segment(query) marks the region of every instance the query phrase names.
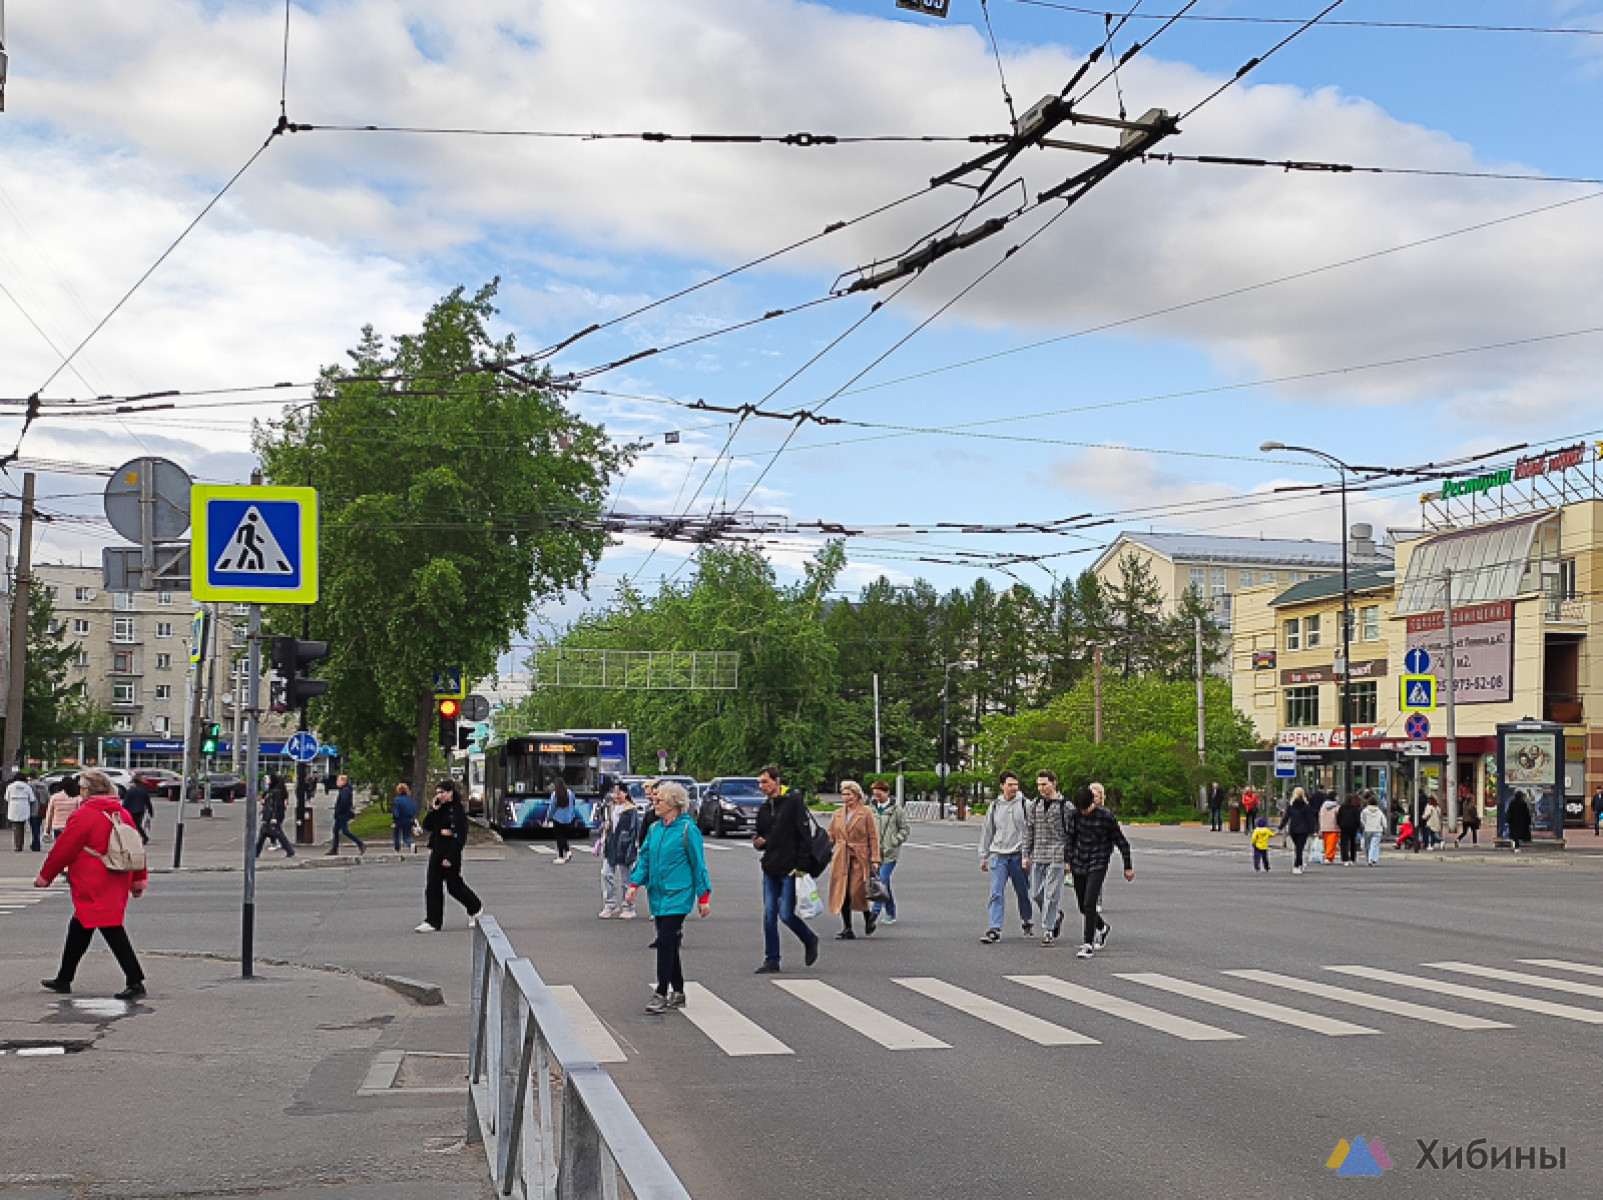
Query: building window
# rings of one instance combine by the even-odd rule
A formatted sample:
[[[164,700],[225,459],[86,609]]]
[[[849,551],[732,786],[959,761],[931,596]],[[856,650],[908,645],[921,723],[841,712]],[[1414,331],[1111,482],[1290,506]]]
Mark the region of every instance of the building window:
[[[86,668],[89,662],[89,658],[86,651],[80,649],[76,652],[73,665],[78,668]]]
[[[171,733],[171,718],[166,716],[157,716],[153,718],[153,728],[156,733],[165,735]]]
[[[1574,558],[1560,560],[1560,570],[1558,579],[1559,597],[1564,600],[1573,600],[1577,598],[1577,585],[1576,562]]]
[[[131,704],[136,702],[136,685],[131,682],[117,682],[112,685],[112,698],[114,704]]]
[[[1240,588],[1246,588],[1256,586],[1256,573],[1251,570],[1243,570],[1239,572]]]
[[[134,672],[134,653],[130,651],[114,651],[112,672],[125,674]]]
[[[173,593],[169,591],[162,591],[157,593],[157,603],[160,605],[173,605]]]
[[[1349,717],[1350,722],[1355,725],[1375,725],[1378,719],[1378,682],[1373,680],[1355,682],[1349,683],[1351,708]]]
[[[1216,567],[1210,569],[1210,596],[1219,596],[1228,593],[1228,571],[1224,568]]]
[[[1306,728],[1317,727],[1319,723],[1318,685],[1286,688],[1286,728]]]
[[[1192,567],[1189,571],[1189,577],[1190,587],[1196,590],[1199,595],[1204,593],[1206,586],[1206,568]]]
[[[1271,585],[1276,584],[1277,580],[1277,573],[1271,569],[1261,572],[1260,579],[1260,584]]]
[[[157,622],[156,627],[156,636],[159,638],[170,638],[172,635],[173,627],[171,622]]]
[[[87,635],[90,631],[90,624],[88,620],[79,618],[72,621],[72,632],[76,635]]]
[[[128,715],[118,715],[113,718],[113,725],[112,727],[114,732],[130,732],[134,729],[133,718]]]
[[[248,616],[250,611],[250,607],[248,603],[240,603],[233,606],[233,614],[240,616]]]
[[[1300,630],[1300,619],[1293,618],[1285,621],[1283,626],[1284,630],[1285,648],[1288,652],[1301,649]]]
[[[155,665],[157,670],[166,670],[171,668],[171,655],[168,653],[157,653],[155,657]]]
[[[86,587],[76,587],[74,591],[74,599],[78,602],[91,602],[94,598],[94,592],[92,588]]]
[[[1361,608],[1359,614],[1360,620],[1361,640],[1367,642],[1380,641],[1380,613],[1378,604]]]
[[[236,647],[243,646],[246,644],[248,636],[248,630],[246,626],[240,625],[234,625],[232,628],[232,645]]]
[[[134,599],[132,593],[124,592],[114,592],[113,597],[113,606],[116,611],[134,611]]]
[[[48,631],[51,637],[57,637],[63,632],[63,624],[59,620],[51,619],[48,625]]]
[[[135,622],[133,618],[127,617],[114,618],[113,642],[135,642]]]
[[[1315,649],[1321,646],[1321,625],[1322,619],[1320,615],[1311,615],[1303,619],[1304,649]]]
[[[1304,575],[1300,572],[1292,571],[1287,573],[1287,582],[1291,584],[1301,583],[1304,579]]]
[[[159,684],[155,686],[155,700],[170,700],[172,697],[172,685],[168,684]]]

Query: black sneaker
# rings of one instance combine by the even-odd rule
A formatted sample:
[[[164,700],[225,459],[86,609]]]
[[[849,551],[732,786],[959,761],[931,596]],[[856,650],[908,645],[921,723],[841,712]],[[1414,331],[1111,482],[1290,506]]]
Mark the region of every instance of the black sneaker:
[[[773,974],[781,972],[781,967],[779,962],[771,960],[765,960],[754,972],[754,974]]]
[[[1034,933],[1034,927],[1033,922],[1026,921],[1022,923],[1022,932],[1024,937],[1031,937]]]
[[[135,1001],[145,998],[147,994],[146,989],[142,983],[133,983],[114,995],[114,998],[125,1001]]]
[[[877,926],[877,920],[872,913],[867,913],[864,920],[865,928],[865,936],[873,935]]]
[[[805,947],[804,965],[811,967],[816,963],[819,953],[819,942],[815,939],[811,944]]]
[[[1052,933],[1052,937],[1055,939],[1061,935],[1061,929],[1063,921],[1063,914],[1061,911],[1053,924]]]
[[[41,986],[48,990],[63,995],[71,993],[71,983],[57,979],[53,978],[49,979],[41,980]]]
[[[999,930],[993,929],[988,929],[980,939],[983,944],[995,944],[1001,940],[1001,935]]]
[[[851,930],[842,930],[835,935],[837,940],[855,940],[856,934]]]
[[[1097,949],[1101,949],[1105,946],[1111,931],[1111,926],[1105,923],[1095,933],[1094,944]]]

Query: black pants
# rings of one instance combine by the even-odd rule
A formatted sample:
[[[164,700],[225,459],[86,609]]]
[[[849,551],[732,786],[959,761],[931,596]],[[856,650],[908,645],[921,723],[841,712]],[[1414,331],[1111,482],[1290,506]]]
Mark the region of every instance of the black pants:
[[[342,833],[358,847],[359,851],[365,853],[365,844],[350,831],[349,824],[350,818],[335,818],[331,853],[338,853],[340,837]]]
[[[1105,866],[1085,873],[1073,873],[1072,880],[1078,906],[1084,918],[1083,931],[1083,943],[1093,944],[1096,932],[1106,924],[1097,911],[1097,904],[1102,892],[1108,868]]]
[[[1221,808],[1215,807],[1210,807],[1211,831],[1221,831],[1223,824],[1223,813]]]
[[[683,927],[687,914],[655,915],[657,958],[657,993],[663,995],[685,991],[680,952],[683,934]]]
[[[464,907],[471,917],[482,911],[482,902],[462,879],[460,852],[453,852],[450,866],[445,866],[445,854],[435,850],[430,856],[427,868],[425,892],[426,922],[437,929],[442,927],[444,918],[444,892],[449,891],[450,895]]]
[[[43,819],[42,815],[29,817],[29,826],[31,833],[31,850],[36,851],[41,851],[41,829]]]
[[[255,849],[255,853],[258,858],[264,845],[270,841],[276,842],[286,853],[290,857],[294,857],[296,852],[284,833],[280,823],[275,821],[264,822],[261,827]]]
[[[1471,837],[1472,845],[1478,845],[1478,831],[1480,827],[1480,822],[1462,822],[1459,833],[1456,840],[1461,841],[1466,831]]]
[[[566,823],[553,823],[552,827],[555,835],[558,856],[567,856],[570,851],[570,837],[584,838],[586,829],[582,822],[575,821]]]
[[[1356,860],[1359,836],[1357,831],[1340,830],[1339,835],[1340,857],[1342,862],[1352,862]]]
[[[123,971],[126,983],[131,987],[144,983],[144,975],[127,933],[122,925],[100,927],[99,931]],[[94,931],[83,926],[75,916],[70,921],[60,967],[55,979],[69,984],[74,978],[81,959],[90,946]]]
[[[1294,868],[1298,869],[1302,868],[1304,864],[1305,847],[1309,834],[1292,834],[1291,838],[1294,849]]]

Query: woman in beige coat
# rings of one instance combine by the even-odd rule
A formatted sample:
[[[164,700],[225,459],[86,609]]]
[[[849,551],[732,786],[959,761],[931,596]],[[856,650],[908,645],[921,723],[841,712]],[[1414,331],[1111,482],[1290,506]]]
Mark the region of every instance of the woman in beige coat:
[[[843,805],[833,815],[828,832],[834,848],[829,889],[829,911],[842,914],[843,929],[836,938],[846,940],[854,939],[852,911],[864,913],[865,935],[871,935],[876,929],[876,919],[870,909],[867,893],[867,879],[878,872],[881,856],[877,819],[864,803],[864,795],[860,785],[853,781],[844,781],[842,785]]]

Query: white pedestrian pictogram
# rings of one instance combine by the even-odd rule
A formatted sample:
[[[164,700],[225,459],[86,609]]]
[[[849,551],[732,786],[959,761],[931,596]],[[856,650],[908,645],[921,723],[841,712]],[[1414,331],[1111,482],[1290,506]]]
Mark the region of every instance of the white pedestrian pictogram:
[[[1409,705],[1426,706],[1431,704],[1430,688],[1422,682],[1416,682],[1411,686],[1409,696]]]
[[[268,575],[293,575],[295,570],[256,505],[250,505],[229,540],[214,569],[216,573]]]

